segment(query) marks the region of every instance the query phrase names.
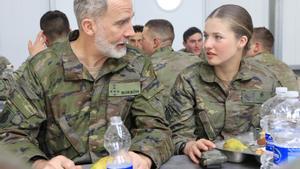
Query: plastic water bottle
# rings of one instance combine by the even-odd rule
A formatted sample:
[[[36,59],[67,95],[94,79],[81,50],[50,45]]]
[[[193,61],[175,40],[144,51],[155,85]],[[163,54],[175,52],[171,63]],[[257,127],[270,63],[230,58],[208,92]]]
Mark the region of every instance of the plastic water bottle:
[[[117,116],[114,116],[110,118],[110,124],[104,135],[104,146],[109,153],[112,158],[112,160],[108,161],[107,164],[107,169],[133,169],[133,167],[130,157],[129,159],[128,151],[130,147],[131,143],[131,136],[129,132],[122,122],[121,117]]]
[[[270,120],[272,117],[272,109],[273,109],[279,104],[285,100],[285,95],[287,91],[287,88],[285,87],[277,87],[276,90],[276,95],[268,100],[262,104],[260,111],[260,115],[261,119],[260,123],[261,127],[265,134],[265,138],[266,142],[265,150],[264,154],[261,155],[261,160],[260,158],[261,164],[261,169],[271,169],[273,165],[273,140],[269,130],[268,124]]]
[[[14,80],[13,77],[13,71],[14,71],[13,69],[13,65],[7,65],[3,72],[1,76],[2,79],[5,79],[11,82]],[[0,99],[0,112],[2,112],[5,102],[5,99]]]
[[[272,120],[270,130],[273,138],[274,144],[274,164],[278,167],[288,162],[292,161],[296,158],[300,158],[300,106],[299,93],[296,91],[291,91],[287,93],[287,99],[274,108],[274,112],[275,118]]]

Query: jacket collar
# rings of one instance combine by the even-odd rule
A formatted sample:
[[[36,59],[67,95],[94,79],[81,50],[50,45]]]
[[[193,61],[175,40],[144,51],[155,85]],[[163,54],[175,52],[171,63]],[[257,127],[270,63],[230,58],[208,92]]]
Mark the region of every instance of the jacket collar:
[[[203,61],[200,67],[200,75],[202,79],[206,82],[210,83],[218,81],[217,80],[217,76],[216,76],[214,71],[213,66],[209,65],[207,61]],[[234,77],[233,81],[239,80],[244,81],[246,81],[252,79],[254,76],[253,72],[251,70],[251,65],[250,65],[242,59],[240,67],[238,74]]]

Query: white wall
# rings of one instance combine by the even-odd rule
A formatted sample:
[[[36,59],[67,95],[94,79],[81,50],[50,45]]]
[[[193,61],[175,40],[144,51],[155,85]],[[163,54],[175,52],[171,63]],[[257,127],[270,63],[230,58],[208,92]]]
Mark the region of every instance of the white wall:
[[[148,20],[157,18],[156,19],[160,18],[169,20],[173,25],[175,29],[175,34],[176,36],[173,45],[173,49],[177,50],[182,48],[182,36],[184,31],[191,26],[195,26],[199,28],[203,31],[205,18],[216,8],[224,4],[236,4],[245,7],[253,18],[253,22],[255,26],[262,26],[269,27],[269,9],[268,11],[269,0],[183,0],[181,6],[174,11],[164,11],[160,8],[158,6],[155,0],[134,0],[135,16],[133,20],[134,24],[145,24]]]
[[[17,67],[24,62],[28,55],[27,44],[28,40],[30,39],[34,40],[37,33],[40,29],[39,25],[39,21],[42,14],[49,10],[49,0],[1,0],[0,3],[0,54],[6,57]]]
[[[299,41],[300,37],[300,26],[299,17],[300,1],[298,1],[284,0],[282,4],[282,16],[281,21],[282,29],[279,33],[282,38],[282,57],[283,61],[292,67],[299,69],[300,69],[300,58],[299,53],[300,45]],[[296,12],[291,12],[291,11],[295,11]]]
[[[34,40],[36,34],[39,30],[39,18],[47,11],[57,9],[66,13],[70,21],[72,29],[78,28],[73,11],[73,0],[0,0],[0,55],[5,55],[17,67],[28,57],[27,42],[29,39]],[[182,34],[189,26],[195,26],[203,30],[205,17],[215,8],[223,4],[230,3],[240,5],[246,8],[252,16],[253,20],[254,26],[265,26],[269,28],[269,0],[182,0],[181,6],[174,11],[167,12],[159,8],[155,0],[134,0],[135,15],[133,20],[133,24],[143,24],[150,19],[157,18],[162,18],[170,20],[175,28],[176,37],[173,46],[175,50],[182,48]],[[298,9],[300,9],[300,1],[276,0],[277,5],[275,13],[277,17],[275,22],[276,26],[275,31],[277,47],[275,51],[282,56],[283,61],[295,67],[300,65],[300,59],[297,58],[297,49],[300,47],[298,41],[300,37],[299,31],[300,29],[300,23],[297,17]]]

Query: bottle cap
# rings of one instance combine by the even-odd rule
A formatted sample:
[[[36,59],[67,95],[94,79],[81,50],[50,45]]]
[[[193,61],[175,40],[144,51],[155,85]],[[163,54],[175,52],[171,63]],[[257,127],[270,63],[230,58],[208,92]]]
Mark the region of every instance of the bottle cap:
[[[120,116],[112,116],[110,119],[111,124],[114,125],[118,125],[123,123]]]
[[[287,87],[276,87],[276,90],[275,88],[276,95],[286,93],[288,91]]]

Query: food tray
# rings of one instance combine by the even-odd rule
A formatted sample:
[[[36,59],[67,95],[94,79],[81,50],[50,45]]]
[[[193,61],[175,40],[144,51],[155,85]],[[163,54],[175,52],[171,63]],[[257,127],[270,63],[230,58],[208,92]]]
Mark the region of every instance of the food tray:
[[[250,145],[244,144],[247,145],[248,149],[244,151],[240,152],[232,151],[224,149],[223,146],[225,141],[218,141],[218,142],[214,144],[216,144],[216,148],[226,155],[227,157],[227,161],[229,162],[240,163],[244,161],[247,158],[252,156],[253,157],[259,161],[260,161],[260,155],[256,154],[255,151],[259,148],[261,148],[257,145]]]

